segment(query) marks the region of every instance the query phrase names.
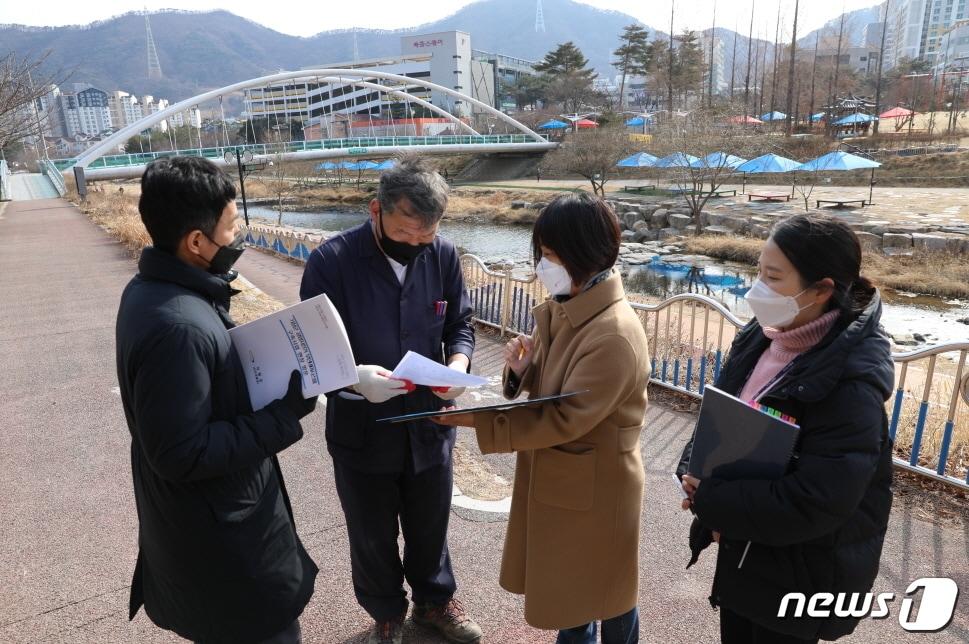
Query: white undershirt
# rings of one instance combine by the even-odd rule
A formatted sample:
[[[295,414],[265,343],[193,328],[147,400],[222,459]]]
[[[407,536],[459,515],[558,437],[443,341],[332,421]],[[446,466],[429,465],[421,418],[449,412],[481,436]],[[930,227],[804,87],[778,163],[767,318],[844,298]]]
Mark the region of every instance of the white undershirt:
[[[398,279],[401,285],[403,285],[406,277],[407,269],[407,265],[401,264],[396,261],[388,256],[385,255],[386,258]]]

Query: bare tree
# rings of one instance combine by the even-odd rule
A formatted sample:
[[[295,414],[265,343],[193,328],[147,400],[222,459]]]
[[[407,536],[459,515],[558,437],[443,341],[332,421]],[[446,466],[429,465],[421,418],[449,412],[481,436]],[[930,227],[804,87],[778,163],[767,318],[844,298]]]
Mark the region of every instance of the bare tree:
[[[697,234],[702,232],[702,212],[708,201],[734,173],[731,157],[749,158],[764,146],[764,138],[750,134],[743,123],[729,124],[731,106],[727,106],[725,111],[715,110],[695,110],[688,119],[668,122],[657,130],[654,136],[653,147],[658,153],[665,154],[679,153],[683,155],[683,164],[671,169],[673,182],[688,206],[694,221]],[[698,160],[687,164],[691,157]]]
[[[886,0],[884,7],[884,17],[882,21],[882,31],[880,41],[879,56],[877,68],[876,86],[875,93],[875,115],[881,114],[881,95],[883,71],[883,61],[885,50],[886,35],[888,28],[888,22],[891,3],[891,0]],[[879,120],[875,120],[873,124],[873,134],[877,135],[879,131]]]
[[[751,70],[751,62],[753,39],[753,31],[754,15],[755,1],[753,1],[751,8],[751,15],[748,39],[748,47],[744,94],[744,116],[750,115],[749,101]],[[754,76],[756,84],[756,70]]]
[[[804,202],[805,212],[810,210],[809,203],[813,192],[817,185],[819,178],[819,171],[810,171],[806,172],[794,172],[793,188]],[[801,141],[798,149],[801,155],[812,159],[827,153],[829,149],[828,141],[820,136],[810,136]]]
[[[837,44],[833,81],[833,91],[830,92],[827,125],[829,136],[833,134],[834,130],[832,112],[838,90],[841,56],[844,32],[845,15],[844,10],[841,16]]]
[[[818,48],[820,36],[820,31],[817,31],[812,65],[810,99],[810,105],[808,113],[808,122],[810,126],[813,122],[813,118],[816,96],[815,89],[816,89],[817,61]],[[813,131],[813,127],[808,129]]]
[[[46,75],[41,70],[50,52],[46,52],[38,58],[20,57],[14,52],[10,52],[0,58],[0,149],[31,136],[43,137],[43,119],[36,108],[36,102],[50,92],[50,86],[58,81],[60,75]]]
[[[673,89],[674,67],[674,19],[676,2],[671,2],[671,14],[668,57],[668,75],[667,79],[668,99],[668,116],[672,119],[673,113]]]
[[[792,132],[792,110],[797,108],[792,104],[794,99],[794,87],[795,65],[797,46],[797,26],[799,7],[799,0],[795,0],[792,38],[790,50],[790,55],[786,107],[786,136],[791,136]]]
[[[616,161],[632,152],[632,146],[625,128],[621,125],[608,126],[587,130],[581,130],[572,135],[558,148],[547,155],[542,163],[543,174],[554,175],[579,175],[590,181],[594,194],[605,196],[604,186],[616,170]]]

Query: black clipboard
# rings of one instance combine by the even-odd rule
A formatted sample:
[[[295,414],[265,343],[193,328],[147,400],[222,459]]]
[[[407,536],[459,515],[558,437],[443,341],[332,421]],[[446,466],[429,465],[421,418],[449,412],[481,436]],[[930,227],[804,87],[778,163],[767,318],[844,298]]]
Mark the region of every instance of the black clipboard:
[[[374,422],[381,423],[399,423],[426,418],[484,411],[502,411],[514,408],[563,399],[589,392],[587,390],[578,391],[518,401],[511,401],[499,404],[467,408],[453,408],[427,412],[422,412],[378,419]]]

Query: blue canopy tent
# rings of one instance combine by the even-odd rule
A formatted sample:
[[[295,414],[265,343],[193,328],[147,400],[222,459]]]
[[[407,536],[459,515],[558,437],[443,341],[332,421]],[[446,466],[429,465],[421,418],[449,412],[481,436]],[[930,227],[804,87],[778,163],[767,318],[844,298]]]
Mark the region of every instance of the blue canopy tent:
[[[819,112],[815,114],[814,114],[809,117],[810,122],[816,122],[821,121],[825,119],[826,115],[824,112]]]
[[[371,169],[382,171],[390,169],[396,166],[396,161],[392,159],[387,159],[377,164],[377,165]]]
[[[856,113],[844,117],[834,122],[833,125],[837,126],[854,125],[872,122],[878,120],[877,117],[862,113]]]
[[[777,111],[771,111],[773,112],[766,113],[760,116],[760,120],[767,122],[774,121],[779,121],[787,119],[787,114]]]
[[[801,164],[799,162],[771,153],[757,157],[737,166],[734,170],[744,173],[744,182],[742,192],[745,192],[746,180],[746,173],[780,173],[793,172],[799,168]]]
[[[658,158],[646,152],[641,152],[632,155],[617,162],[616,167],[653,167],[658,160]]]
[[[656,161],[655,167],[660,168],[689,167],[695,162],[700,161],[697,157],[681,152],[674,152]]]
[[[646,124],[646,120],[641,117],[635,117],[625,121],[625,126],[642,126]]]
[[[570,127],[569,125],[561,121],[554,119],[548,121],[539,125],[537,129],[544,130],[553,130],[566,129]]]
[[[870,159],[838,150],[804,163],[797,169],[801,171],[846,171],[862,169],[871,169],[870,188],[868,205],[872,204],[875,168],[880,167],[880,163]]]
[[[333,170],[339,168],[338,164],[331,161],[326,161],[321,163],[317,165],[317,170]]]
[[[772,153],[760,156],[741,164],[734,169],[738,171],[750,173],[781,173],[794,171],[802,165],[798,162]]]
[[[715,168],[726,167],[734,169],[748,161],[742,158],[723,152],[715,152],[708,155],[702,159],[698,159],[690,165],[693,167],[702,167]]]

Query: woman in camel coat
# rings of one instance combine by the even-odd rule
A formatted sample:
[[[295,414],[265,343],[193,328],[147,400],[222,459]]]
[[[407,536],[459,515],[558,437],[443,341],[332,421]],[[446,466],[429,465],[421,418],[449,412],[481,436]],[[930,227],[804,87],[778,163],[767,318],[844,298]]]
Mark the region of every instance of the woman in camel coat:
[[[649,370],[647,341],[640,319],[627,302],[620,276],[613,271],[619,248],[619,228],[615,215],[602,200],[582,194],[558,197],[543,210],[532,232],[537,274],[553,297],[533,310],[536,325],[533,338],[519,337],[506,346],[505,395],[512,399],[526,391],[533,397],[581,391],[576,397],[500,412],[482,412],[447,417],[447,422],[474,427],[482,453],[518,453],[512,502],[499,582],[507,591],[525,595],[525,619],[534,627],[560,630],[558,642],[596,642],[596,621],[601,619],[603,644],[638,642],[639,540],[644,477],[640,446]]]

